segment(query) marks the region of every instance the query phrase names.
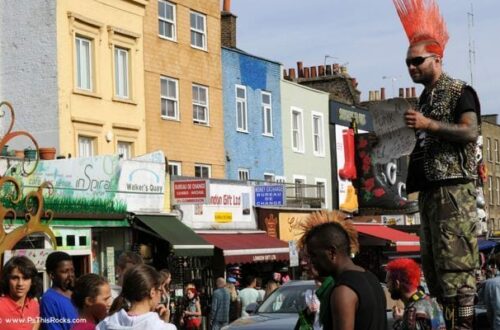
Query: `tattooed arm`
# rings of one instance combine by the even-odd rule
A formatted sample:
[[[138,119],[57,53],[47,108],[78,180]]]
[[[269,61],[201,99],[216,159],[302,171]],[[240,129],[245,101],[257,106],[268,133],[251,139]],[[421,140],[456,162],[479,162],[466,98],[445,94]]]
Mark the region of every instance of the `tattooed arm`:
[[[408,127],[418,130],[422,130],[449,141],[462,143],[475,142],[478,136],[478,122],[476,113],[471,111],[465,112],[461,115],[458,123],[447,123],[434,120],[424,116],[423,114],[411,109],[405,113],[405,120]]]

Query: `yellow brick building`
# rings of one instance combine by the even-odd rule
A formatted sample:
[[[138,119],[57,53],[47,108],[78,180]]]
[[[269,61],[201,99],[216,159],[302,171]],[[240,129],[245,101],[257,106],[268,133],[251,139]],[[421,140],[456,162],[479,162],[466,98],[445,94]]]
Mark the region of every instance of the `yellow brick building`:
[[[224,178],[224,145],[223,136],[221,52],[220,33],[220,0],[191,0],[175,1],[151,0],[147,6],[144,24],[144,53],[146,116],[146,138],[148,151],[163,150],[166,154],[173,173],[188,176],[208,176],[216,178]]]
[[[143,44],[143,24],[145,11],[150,1],[146,0],[58,0],[56,9],[57,21],[57,53],[59,128],[59,153],[80,156],[121,153],[128,157],[146,153]]]

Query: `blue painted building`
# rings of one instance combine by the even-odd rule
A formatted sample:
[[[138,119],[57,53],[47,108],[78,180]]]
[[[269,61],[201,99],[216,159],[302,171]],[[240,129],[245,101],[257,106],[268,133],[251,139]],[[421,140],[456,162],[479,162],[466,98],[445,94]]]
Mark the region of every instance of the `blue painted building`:
[[[226,178],[236,180],[282,180],[284,171],[282,145],[281,108],[280,81],[280,63],[267,60],[247,53],[235,48],[222,47],[224,127],[224,141],[226,153]]]

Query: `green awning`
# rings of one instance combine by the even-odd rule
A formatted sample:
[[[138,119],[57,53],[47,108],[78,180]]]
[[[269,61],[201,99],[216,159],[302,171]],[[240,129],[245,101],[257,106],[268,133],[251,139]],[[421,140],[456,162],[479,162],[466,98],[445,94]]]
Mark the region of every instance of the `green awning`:
[[[118,220],[114,219],[113,220],[97,219],[54,219],[48,224],[52,227],[56,226],[59,227],[99,227],[103,228],[114,227],[130,227],[130,225],[126,219],[122,219]],[[27,222],[23,219],[17,219],[11,222],[16,225],[22,225]],[[11,219],[5,219],[4,223],[10,224]],[[45,223],[45,220],[42,221]]]
[[[191,257],[198,256],[212,256],[214,246],[208,243],[194,232],[193,230],[184,224],[174,216],[166,215],[155,216],[153,215],[136,215],[136,218],[171,244],[174,252],[178,256],[187,256]]]

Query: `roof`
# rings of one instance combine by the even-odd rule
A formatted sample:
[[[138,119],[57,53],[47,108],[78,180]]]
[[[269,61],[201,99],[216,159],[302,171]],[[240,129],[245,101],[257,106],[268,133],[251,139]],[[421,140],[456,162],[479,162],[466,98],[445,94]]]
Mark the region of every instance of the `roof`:
[[[259,56],[254,55],[240,49],[222,46],[222,50],[223,49],[237,53],[247,56],[255,58],[261,60],[276,64],[281,66],[282,64],[282,63],[272,60],[267,59]]]
[[[395,246],[397,252],[415,252],[420,251],[420,244],[418,236],[401,231],[393,229],[383,225],[375,224],[355,224],[358,233],[385,240],[389,242]]]
[[[208,234],[204,233],[199,235],[208,242],[214,245],[218,248],[222,250],[226,264],[237,263],[248,263],[257,262],[276,261],[280,260],[285,261],[289,261],[289,248],[287,243],[264,233],[242,233],[220,234]]]

